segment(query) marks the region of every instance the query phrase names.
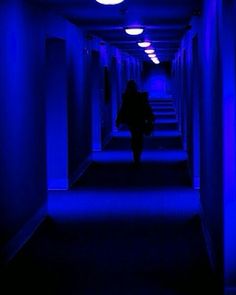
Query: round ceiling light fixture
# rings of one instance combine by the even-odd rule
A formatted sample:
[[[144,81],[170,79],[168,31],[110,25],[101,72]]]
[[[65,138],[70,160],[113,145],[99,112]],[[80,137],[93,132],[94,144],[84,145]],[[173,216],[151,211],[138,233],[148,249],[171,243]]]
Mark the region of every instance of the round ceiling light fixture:
[[[138,45],[140,47],[145,48],[150,46],[152,44],[150,42],[146,41],[142,42],[139,42]]]
[[[145,53],[150,54],[154,53],[155,52],[154,49],[147,49],[146,48]]]
[[[96,0],[96,2],[97,2],[104,5],[114,5],[119,4],[125,0]]]
[[[155,58],[156,56],[156,54],[149,54],[147,55],[151,58]]]
[[[139,27],[135,27],[131,28],[126,28],[125,31],[128,35],[139,35],[143,33],[144,29]]]
[[[155,58],[151,58],[151,60],[154,62],[152,63],[159,64],[160,64],[160,62],[158,58],[156,56]]]

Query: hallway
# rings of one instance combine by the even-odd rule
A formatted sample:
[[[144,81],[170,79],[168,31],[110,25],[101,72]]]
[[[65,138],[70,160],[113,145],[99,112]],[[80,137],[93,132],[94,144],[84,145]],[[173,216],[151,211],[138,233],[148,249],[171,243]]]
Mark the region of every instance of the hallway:
[[[15,294],[13,287],[17,286],[19,294],[88,295],[145,294],[176,295],[197,295],[207,293],[217,295],[236,295],[236,60],[236,0],[0,0],[0,7],[0,250],[0,294]],[[133,164],[129,131],[116,120],[126,91],[132,83],[143,96],[132,95],[131,118],[144,111],[135,99],[148,97],[155,116],[155,127],[151,136],[146,136],[140,167]],[[141,145],[141,136],[137,132],[135,140]],[[139,162],[139,146],[134,159]]]
[[[199,193],[191,188],[191,184],[187,169],[187,155],[182,148],[180,135],[167,120],[166,124],[157,122],[154,134],[146,137],[141,167],[133,166],[128,132],[119,130],[102,152],[94,153],[92,164],[69,191],[50,191],[48,207],[49,217],[9,266],[8,275],[4,280],[9,289],[2,294],[13,294],[11,287],[17,286],[18,294],[42,294],[121,295],[155,295],[194,295],[212,292],[214,284],[204,240],[199,213],[200,208]],[[156,117],[169,118],[163,105],[156,113]],[[157,102],[152,105],[155,112]]]

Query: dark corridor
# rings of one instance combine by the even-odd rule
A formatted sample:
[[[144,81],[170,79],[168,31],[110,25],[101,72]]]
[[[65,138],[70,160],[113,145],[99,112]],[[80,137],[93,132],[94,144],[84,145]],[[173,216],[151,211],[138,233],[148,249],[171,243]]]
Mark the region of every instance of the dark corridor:
[[[18,294],[42,294],[121,295],[157,294],[164,295],[188,295],[211,294],[216,286],[206,250],[199,214],[199,193],[191,188],[191,183],[187,168],[187,156],[183,149],[174,114],[175,108],[171,100],[153,100],[152,105],[156,118],[163,118],[155,124],[154,134],[145,138],[145,149],[140,167],[133,167],[130,149],[130,139],[127,131],[119,131],[106,146],[104,151],[95,153],[92,164],[68,192],[51,191],[49,195],[49,216],[46,221],[37,231],[31,240],[10,264],[4,281],[7,287],[2,294],[11,294],[16,285]]]
[[[180,295],[213,294],[222,295],[236,295],[236,56],[236,0],[0,0],[0,7],[0,266],[0,294],[105,295],[137,295],[141,294]],[[154,132],[145,138],[140,167],[133,165],[133,157],[138,165],[143,138],[136,131],[137,154],[131,152],[130,134],[125,126],[119,126],[116,119],[123,101],[125,91],[130,80],[135,82],[139,91],[148,96],[155,117]]]

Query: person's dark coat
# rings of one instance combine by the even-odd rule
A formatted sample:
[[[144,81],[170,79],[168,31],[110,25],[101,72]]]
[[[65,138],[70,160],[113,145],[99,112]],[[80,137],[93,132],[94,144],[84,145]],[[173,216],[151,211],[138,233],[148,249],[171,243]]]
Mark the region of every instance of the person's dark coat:
[[[116,122],[118,124],[116,125],[123,124],[127,125],[129,129],[134,129],[138,128],[144,131],[144,134],[147,124],[151,125],[150,126],[152,129],[151,124],[152,126],[153,122],[154,117],[150,106],[148,102],[147,95],[145,92],[141,93],[139,92],[135,92],[137,93],[127,93],[123,94],[121,108],[118,114]]]

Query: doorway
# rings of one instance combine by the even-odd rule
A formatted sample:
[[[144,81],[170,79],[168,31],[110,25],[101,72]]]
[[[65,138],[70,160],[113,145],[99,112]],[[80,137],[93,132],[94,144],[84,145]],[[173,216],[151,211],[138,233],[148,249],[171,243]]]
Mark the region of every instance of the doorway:
[[[46,131],[47,153],[47,171],[48,189],[67,189],[69,185],[68,174],[68,149],[67,140],[68,136],[67,119],[67,95],[66,62],[66,44],[65,40],[57,38],[50,38],[46,40],[45,48],[46,50],[45,56],[46,60],[46,70],[45,74],[46,78],[45,90],[46,102]]]
[[[100,64],[100,55],[98,51],[93,50],[91,54],[90,75],[89,81],[91,81],[90,89],[91,111],[92,115],[91,142],[92,150],[93,152],[102,150],[102,128],[101,123],[102,125],[101,119],[102,99],[103,95],[102,82],[102,72]]]
[[[193,118],[192,139],[192,173],[193,187],[196,189],[200,189],[200,107],[199,100],[201,96],[201,86],[199,65],[198,52],[198,36],[195,36],[192,41],[192,69],[192,113]]]

